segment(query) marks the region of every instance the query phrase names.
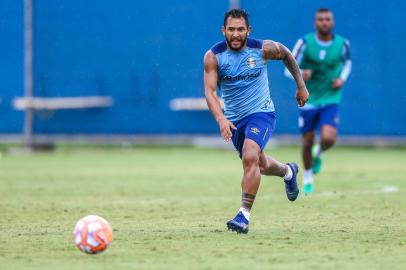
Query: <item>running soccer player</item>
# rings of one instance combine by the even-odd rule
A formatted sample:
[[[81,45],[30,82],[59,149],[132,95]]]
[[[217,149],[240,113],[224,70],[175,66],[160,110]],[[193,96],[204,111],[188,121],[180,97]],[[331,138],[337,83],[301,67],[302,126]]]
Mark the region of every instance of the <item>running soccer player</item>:
[[[299,192],[296,179],[298,168],[297,164],[293,162],[283,164],[269,156],[265,155],[263,151],[275,127],[275,110],[270,95],[267,73],[267,61],[272,60],[282,60],[295,79],[297,86],[296,99],[299,106],[303,106],[308,98],[308,92],[301,76],[299,68],[293,56],[286,47],[276,41],[252,39],[247,38],[251,31],[248,19],[248,15],[243,9],[232,9],[225,14],[222,30],[225,40],[216,44],[204,55],[204,83],[206,100],[209,108],[220,128],[221,135],[225,141],[232,141],[242,160],[243,171],[242,184],[242,199],[241,207],[234,219],[227,222],[228,229],[240,233],[247,233],[251,211],[260,183],[261,175],[278,176],[284,180],[287,197],[291,201],[296,200]],[[224,102],[224,114],[216,92],[218,86],[221,91]]]
[[[339,35],[333,33],[334,21],[332,11],[321,7],[315,14],[315,23],[316,33],[311,33],[298,40],[292,52],[302,71],[302,75],[310,94],[310,98],[306,106],[300,108],[299,127],[302,134],[302,156],[304,165],[303,180],[303,190],[305,194],[309,194],[313,192],[313,174],[319,173],[322,165],[322,153],[330,148],[334,145],[336,139],[339,120],[338,110],[342,95],[341,89],[350,74],[352,64],[349,51],[350,48],[349,41]],[[320,144],[314,144],[315,140],[315,130],[320,126]],[[290,77],[289,71],[285,70],[285,74]]]

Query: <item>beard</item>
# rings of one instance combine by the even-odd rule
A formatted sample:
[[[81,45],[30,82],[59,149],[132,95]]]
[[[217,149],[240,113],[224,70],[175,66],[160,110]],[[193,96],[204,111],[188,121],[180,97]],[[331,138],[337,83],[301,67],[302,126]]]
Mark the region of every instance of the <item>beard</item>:
[[[332,28],[328,28],[326,27],[325,29],[321,28],[318,29],[319,33],[323,36],[326,36],[332,33]]]
[[[245,45],[246,44],[247,36],[239,38],[235,38],[231,39],[226,38],[226,41],[229,48],[234,51],[238,51],[242,49]],[[240,42],[240,45],[237,47],[233,46],[232,42],[236,40]]]

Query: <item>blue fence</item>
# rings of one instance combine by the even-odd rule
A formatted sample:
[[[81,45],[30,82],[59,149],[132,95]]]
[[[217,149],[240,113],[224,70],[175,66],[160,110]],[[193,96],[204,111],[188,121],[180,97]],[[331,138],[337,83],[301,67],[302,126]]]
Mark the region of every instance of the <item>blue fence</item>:
[[[216,133],[218,129],[209,112],[173,112],[169,107],[169,100],[180,97],[203,97],[202,56],[210,46],[223,38],[220,31],[224,13],[228,7],[228,0],[191,1],[187,0],[166,1],[98,0],[81,1],[77,0],[34,0],[34,57],[35,65],[34,96],[59,97],[92,95],[113,96],[115,103],[110,109],[59,110],[52,113],[36,113],[34,127],[35,133],[53,134],[57,133],[156,134],[179,133],[203,134]],[[313,30],[313,12],[322,5],[335,11],[336,31],[349,39],[352,46],[353,71],[344,89],[344,98],[341,108],[341,120],[340,133],[345,134],[406,136],[406,95],[403,87],[405,52],[401,46],[405,40],[406,24],[402,16],[406,7],[405,1],[317,1],[297,0],[293,1],[243,1],[243,7],[249,11],[253,28],[252,36],[277,40],[290,47],[304,34]],[[11,103],[13,96],[23,96],[23,1],[1,0],[0,5],[0,60],[0,133],[22,132],[23,124],[23,113],[12,108]],[[294,101],[294,83],[283,76],[283,65],[277,61],[269,64],[271,94],[276,105],[278,118],[277,133],[297,133],[297,108]]]
[[[11,105],[12,98],[16,95],[22,95],[23,91],[23,1],[4,0],[0,2],[0,77],[0,96],[1,100],[0,105],[0,133],[6,133],[8,132],[13,133],[22,131],[23,119],[23,114],[15,111]]]

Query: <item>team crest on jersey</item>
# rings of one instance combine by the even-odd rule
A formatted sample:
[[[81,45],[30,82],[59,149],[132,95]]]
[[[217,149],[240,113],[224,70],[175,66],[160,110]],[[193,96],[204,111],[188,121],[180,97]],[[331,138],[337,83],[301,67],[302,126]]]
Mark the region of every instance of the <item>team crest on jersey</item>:
[[[250,130],[251,132],[257,135],[258,135],[260,131],[259,130],[258,128],[252,127]]]
[[[319,55],[320,60],[324,60],[326,56],[326,51],[324,50],[320,50]]]
[[[249,68],[253,68],[256,67],[256,59],[253,57],[249,57],[246,62],[246,63]]]

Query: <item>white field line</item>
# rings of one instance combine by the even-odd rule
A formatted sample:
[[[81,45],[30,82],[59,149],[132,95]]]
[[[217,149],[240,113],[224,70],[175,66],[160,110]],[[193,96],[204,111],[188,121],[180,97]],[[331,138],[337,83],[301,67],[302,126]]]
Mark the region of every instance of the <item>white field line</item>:
[[[307,197],[311,198],[312,197],[328,197],[337,196],[358,195],[366,195],[377,194],[392,193],[396,193],[400,191],[400,189],[396,186],[384,186],[383,188],[376,190],[358,190],[346,192],[334,192],[328,191],[317,193],[312,194],[308,196],[304,195],[301,196],[305,198]]]

